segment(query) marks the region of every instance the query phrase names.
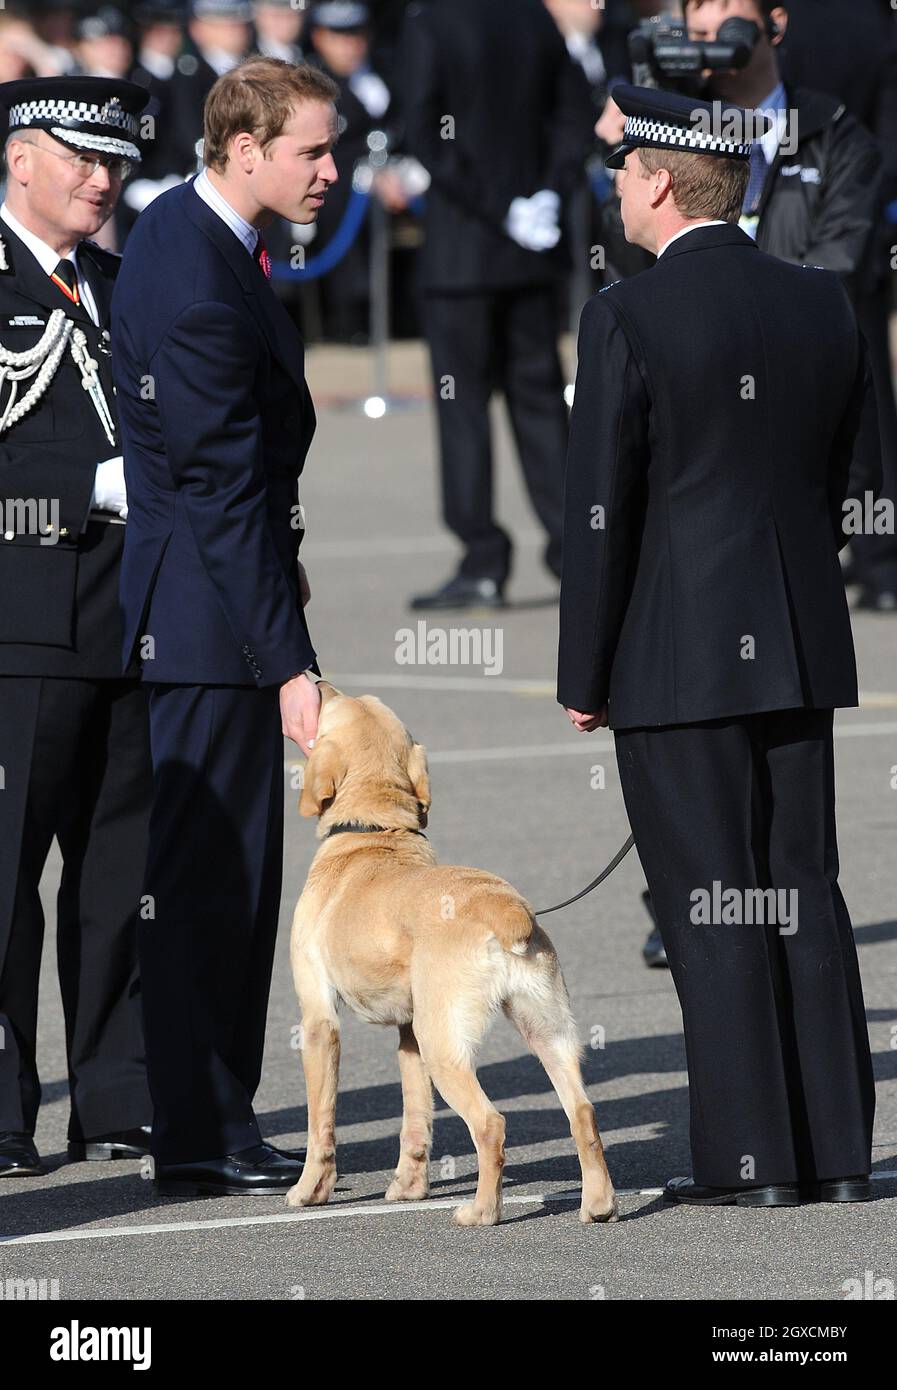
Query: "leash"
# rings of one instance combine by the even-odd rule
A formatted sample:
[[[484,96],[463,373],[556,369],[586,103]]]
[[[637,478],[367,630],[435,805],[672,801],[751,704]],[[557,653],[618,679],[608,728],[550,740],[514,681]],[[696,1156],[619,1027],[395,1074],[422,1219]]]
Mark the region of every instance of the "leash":
[[[627,854],[634,844],[634,835],[630,834],[628,838],[609,863],[589,885],[572,897],[556,905],[536,912],[535,916],[539,917],[566,907],[585,896],[607,879]]]
[[[609,863],[589,885],[571,898],[549,908],[538,911],[534,915],[538,917],[565,908],[585,896],[607,879],[634,845],[634,835],[630,834],[627,840]],[[391,828],[368,824],[342,822],[331,827],[326,838],[341,833],[381,833]],[[421,830],[415,829],[409,831],[427,838]]]

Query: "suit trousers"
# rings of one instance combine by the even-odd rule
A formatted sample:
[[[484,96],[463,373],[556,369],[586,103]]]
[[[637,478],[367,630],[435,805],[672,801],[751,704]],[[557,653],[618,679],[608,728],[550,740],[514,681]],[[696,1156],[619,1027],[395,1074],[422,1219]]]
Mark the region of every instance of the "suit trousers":
[[[838,882],[831,710],[794,709],[678,726],[614,731],[624,798],[682,1010],[689,1083],[691,1147],[695,1182],[719,1188],[820,1180],[869,1172],[875,1093],[862,989],[850,918]]]
[[[459,573],[467,577],[490,578],[502,584],[510,573],[512,542],[493,516],[493,478],[489,401],[496,388],[504,393],[528,494],[548,537],[544,558],[551,572],[560,576],[564,470],[568,423],[563,377],[557,347],[557,294],[553,285],[449,294],[428,293],[422,300],[423,328],[429,344],[438,417],[443,518],[465,547]]]
[[[189,1162],[221,1157],[259,1144],[261,1136],[251,1103],[261,1076],[266,1017],[280,902],[283,846],[283,747],[278,688],[148,684],[154,789],[144,893],[147,907],[138,929],[149,1083],[154,1106],[152,1151],[158,1162]]]
[[[34,1134],[41,1092],[36,1059],[38,991],[45,924],[38,884],[54,837],[58,840],[64,866],[57,901],[57,963],[64,1013],[70,1100],[69,1138],[78,1141],[150,1123],[151,1109],[145,1069],[136,945],[136,920],[146,853],[151,781],[145,694],[134,681],[3,675],[0,679],[0,761],[3,777],[0,799],[0,1129]]]

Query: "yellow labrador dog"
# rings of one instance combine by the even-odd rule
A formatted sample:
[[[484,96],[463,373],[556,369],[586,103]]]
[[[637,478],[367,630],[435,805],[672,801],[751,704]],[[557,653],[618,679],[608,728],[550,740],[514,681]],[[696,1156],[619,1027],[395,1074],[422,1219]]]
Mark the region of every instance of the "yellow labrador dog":
[[[501,1219],[505,1121],[478,1084],[473,1058],[494,1014],[501,1007],[544,1066],[570,1122],[582,1171],[581,1219],[585,1222],[617,1220],[617,1203],[593,1109],[582,1083],[576,1029],[555,951],[526,901],[504,880],[475,868],[440,865],[422,829],[427,823],[430,794],[426,755],[391,709],[370,694],[353,699],[321,681],[322,704],[316,743],[306,765],[299,807],[304,816],[318,816],[319,847],[294,914],[291,943],[292,967],[303,1019],[303,1058],[308,1104],[307,1159],[300,1179],[286,1197],[291,1207],[326,1203],[336,1184],[335,1121],[340,1041],[337,1005],[341,1000],[367,1021],[398,1026],[403,1106],[399,1161],[386,1200],[418,1200],[427,1196],[432,1126],[432,1082],[467,1125],[477,1152],[479,1169],[475,1199],[455,1212],[460,1225],[493,1225]]]

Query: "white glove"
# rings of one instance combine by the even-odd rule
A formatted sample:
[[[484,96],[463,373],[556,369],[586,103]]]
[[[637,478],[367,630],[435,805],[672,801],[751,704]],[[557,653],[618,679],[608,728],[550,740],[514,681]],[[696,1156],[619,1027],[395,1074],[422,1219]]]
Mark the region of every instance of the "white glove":
[[[517,197],[512,201],[503,226],[508,235],[524,249],[539,252],[552,249],[558,243],[561,234],[558,222],[560,203],[559,195],[551,190],[542,190],[528,198]]]
[[[128,515],[127,498],[122,455],[104,461],[97,465],[95,477],[95,484],[91,500],[91,507],[116,513],[124,520]]]

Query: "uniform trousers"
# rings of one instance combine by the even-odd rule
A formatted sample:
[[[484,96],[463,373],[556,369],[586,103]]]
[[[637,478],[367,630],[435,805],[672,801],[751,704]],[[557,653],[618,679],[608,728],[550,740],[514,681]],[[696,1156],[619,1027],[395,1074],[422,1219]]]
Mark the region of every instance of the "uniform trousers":
[[[135,931],[146,848],[151,786],[145,694],[134,681],[0,675],[0,1014],[0,1129],[34,1134],[41,1092],[36,1056],[39,977],[45,924],[38,885],[55,835],[64,865],[57,901],[57,964],[64,1012],[70,1101],[69,1139],[79,1141],[150,1123],[151,1114],[144,1059]]]
[[[831,710],[795,709],[675,726],[615,730],[619,771],[625,802],[682,1010],[688,1071],[693,1179],[701,1185],[731,1187],[818,1180],[868,1173],[870,1167],[874,1084],[862,989],[851,923],[838,883]],[[718,902],[726,890],[738,889],[735,907],[707,910],[716,882]],[[762,912],[748,905],[748,891],[772,888]]]
[[[507,532],[495,522],[493,511],[493,476],[489,405],[494,390],[503,390],[529,497],[548,537],[543,557],[550,570],[559,577],[563,516],[563,476],[568,424],[562,372],[557,347],[557,297],[554,286],[424,295],[421,318],[430,349],[439,432],[443,518],[466,547],[459,570],[464,577],[493,579],[500,584],[508,578],[513,544]]]

